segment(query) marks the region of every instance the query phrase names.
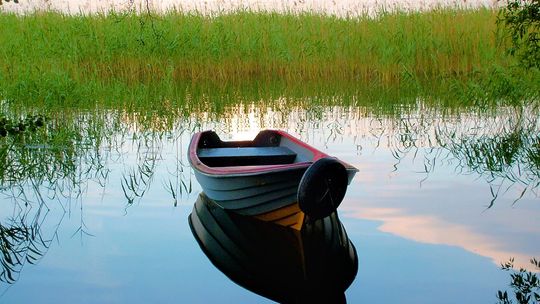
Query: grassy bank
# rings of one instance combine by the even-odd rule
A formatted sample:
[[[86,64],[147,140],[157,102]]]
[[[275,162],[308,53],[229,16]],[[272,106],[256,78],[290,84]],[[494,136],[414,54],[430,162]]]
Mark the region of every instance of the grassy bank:
[[[523,98],[538,91],[539,84],[537,72],[517,72],[511,68],[516,63],[496,45],[496,12],[487,9],[467,10],[440,9],[426,12],[384,14],[377,18],[343,19],[317,15],[288,15],[242,12],[212,18],[178,13],[159,15],[114,14],[83,16],[68,16],[55,13],[39,13],[23,16],[0,14],[0,95],[5,99],[35,103],[83,103],[107,100],[125,101],[142,100],[148,101],[183,98],[187,91],[194,87],[209,88],[213,91],[248,84],[260,91],[268,87],[277,87],[278,92],[290,88],[294,91],[304,86],[346,88],[353,91],[388,90],[398,97],[405,91],[410,95],[447,94],[463,95],[464,99]]]

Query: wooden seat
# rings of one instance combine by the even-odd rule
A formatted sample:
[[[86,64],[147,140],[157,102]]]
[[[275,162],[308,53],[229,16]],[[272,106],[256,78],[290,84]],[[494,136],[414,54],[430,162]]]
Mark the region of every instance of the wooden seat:
[[[201,161],[208,166],[212,167],[235,166],[263,165],[286,164],[293,163],[296,157],[296,153],[288,148],[279,146],[277,147],[244,147],[222,148],[216,148],[198,149],[198,156]]]

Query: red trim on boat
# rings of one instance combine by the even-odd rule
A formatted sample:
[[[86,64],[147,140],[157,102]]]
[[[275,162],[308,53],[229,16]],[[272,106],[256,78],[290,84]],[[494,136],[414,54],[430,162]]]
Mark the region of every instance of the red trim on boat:
[[[329,155],[315,148],[285,132],[280,130],[272,130],[283,137],[287,138],[296,144],[309,150],[314,155],[312,161],[288,164],[276,165],[269,165],[222,167],[210,167],[201,162],[197,154],[197,149],[200,138],[205,131],[194,134],[189,145],[189,161],[194,168],[204,174],[211,175],[218,177],[223,176],[250,174],[259,174],[271,172],[284,171],[305,168],[309,167],[313,162],[321,158],[329,157]],[[346,163],[342,162],[347,169],[355,169],[355,168]]]

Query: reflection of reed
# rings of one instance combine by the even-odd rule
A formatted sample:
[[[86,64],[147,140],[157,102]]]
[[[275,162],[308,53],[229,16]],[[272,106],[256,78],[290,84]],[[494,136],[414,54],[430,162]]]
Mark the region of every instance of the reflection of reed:
[[[420,161],[425,178],[441,167],[453,167],[458,174],[475,174],[484,178],[491,188],[493,196],[489,206],[503,193],[511,189],[520,189],[514,200],[520,200],[528,191],[536,196],[540,181],[540,109],[535,101],[530,101],[530,105],[461,108],[457,107],[430,104],[420,98],[414,104],[373,106],[352,106],[355,100],[345,100],[341,97],[324,101],[286,97],[270,102],[271,107],[266,104],[243,104],[229,107],[221,120],[228,126],[224,133],[255,129],[276,128],[291,130],[307,142],[322,141],[327,148],[346,139],[352,139],[355,146],[351,147],[360,154],[366,146],[389,149],[396,161],[393,165],[395,170],[399,170],[400,163],[410,157],[415,161]],[[347,106],[335,106],[339,102]]]
[[[59,217],[58,222],[54,227],[52,233],[43,233],[48,229],[46,219],[49,214],[50,209],[48,208],[38,187],[32,188],[20,188],[17,193],[11,197],[16,207],[12,216],[3,220],[0,224],[0,282],[8,284],[12,284],[16,282],[25,264],[36,264],[47,252],[59,226],[63,218],[63,214]],[[32,201],[32,196],[36,198],[36,201]]]
[[[154,172],[162,159],[163,145],[164,142],[182,146],[182,136],[187,128],[193,128],[190,121],[184,122],[176,116],[176,112],[168,108],[168,113],[151,113],[147,115],[122,111],[99,111],[84,113],[67,111],[58,117],[51,117],[44,129],[37,132],[0,139],[0,189],[8,191],[34,183],[55,190],[54,197],[64,197],[77,193],[77,197],[85,190],[79,186],[91,180],[105,188],[110,172],[109,161],[118,162],[126,162],[124,148],[128,143],[135,147],[135,166],[131,168],[127,167],[121,183],[128,205],[132,204],[136,198],[141,198],[150,187]],[[176,170],[167,169],[174,180],[170,179],[164,184],[167,191],[171,192],[175,199],[192,190],[191,176],[186,171],[179,153]],[[7,112],[12,111],[6,107]]]
[[[422,158],[426,178],[442,164],[446,166],[453,166],[458,174],[469,174],[474,173],[485,178],[486,182],[490,185],[492,198],[487,208],[492,207],[499,196],[514,187],[522,187],[514,202],[518,201],[529,191],[535,195],[540,183],[540,125],[540,117],[538,113],[538,108],[529,107],[515,108],[501,109],[501,113],[492,116],[485,114],[448,122],[442,123],[430,117],[410,117],[397,120],[397,131],[394,135],[391,147],[392,153],[397,162],[394,166],[396,170],[399,162],[410,154],[414,155],[412,159]],[[428,148],[423,148],[418,145],[421,138],[427,139]]]
[[[14,283],[18,278],[18,276],[25,263],[35,264],[47,251],[50,245],[51,239],[44,239],[41,233],[41,225],[39,221],[32,221],[29,225],[23,218],[17,221],[13,220],[5,226],[0,223],[0,249],[1,253],[0,260],[1,268],[0,277],[0,281],[10,284]]]
[[[179,109],[173,110],[174,106],[162,105],[162,110],[153,113],[149,108],[141,109],[145,114],[103,110],[87,113],[66,111],[51,117],[44,129],[28,134],[0,139],[0,193],[8,196],[19,209],[27,204],[35,209],[51,207],[51,202],[58,202],[68,211],[72,200],[83,198],[88,180],[103,187],[109,183],[111,168],[110,163],[121,163],[125,174],[118,182],[125,188],[128,205],[136,199],[145,196],[161,164],[166,163],[167,175],[161,176],[163,186],[177,204],[179,199],[184,199],[193,191],[192,176],[183,154],[184,138],[197,129],[214,127],[230,133],[271,128],[291,129],[309,142],[320,141],[331,147],[335,143],[352,141],[351,150],[371,144],[390,149],[396,158],[396,169],[399,170],[399,162],[411,156],[422,163],[426,176],[443,166],[454,166],[459,174],[473,173],[482,176],[493,188],[494,199],[512,187],[522,187],[518,199],[528,192],[537,193],[540,181],[540,122],[539,109],[532,106],[511,107],[483,110],[476,108],[463,110],[429,107],[419,101],[416,106],[388,109],[354,106],[355,100],[320,100],[282,97],[270,102],[255,103],[248,100],[237,106],[213,105],[211,100],[205,101],[212,107],[223,107],[222,112],[194,112],[189,118],[179,116]],[[0,218],[2,249],[10,249],[4,253],[3,263],[11,262],[2,275],[4,281],[14,281],[20,271],[22,256],[38,256],[37,252],[45,254],[50,234],[43,236],[41,224],[27,216],[16,215],[11,219]],[[77,232],[88,235],[83,216],[83,203],[81,199],[81,224]],[[172,156],[163,156],[164,143],[176,146]],[[137,147],[134,153],[124,151],[129,143]],[[174,158],[174,165],[162,161]],[[123,159],[125,154],[136,159]],[[336,103],[348,105],[336,107]]]
[[[83,198],[90,181],[104,188],[109,182],[110,168],[109,161],[119,161],[129,125],[123,124],[115,113],[95,113],[90,114],[78,113],[66,113],[61,117],[52,118],[42,130],[0,139],[0,192],[13,207],[12,217],[0,216],[0,282],[10,285],[17,281],[22,270],[26,264],[34,264],[47,253],[53,239],[58,237],[58,232],[65,215],[71,216],[79,208],[80,223],[72,235],[78,234],[82,237],[92,235],[85,223]],[[162,132],[140,132],[146,136],[133,138],[139,148],[137,152],[137,167],[121,181],[122,188],[127,181],[126,187],[142,198],[146,190],[146,186],[150,184],[161,149],[152,152],[149,143],[161,139]]]
[[[59,191],[73,191],[81,179],[96,178],[101,179],[106,178],[108,169],[103,165],[103,156],[95,146],[100,144],[102,136],[98,137],[94,135],[95,130],[88,126],[84,117],[79,117],[78,122],[73,121],[51,121],[44,130],[40,130],[36,132],[8,138],[0,142],[0,181],[2,189],[7,189],[31,183],[41,185],[45,184],[50,188]]]
[[[519,184],[523,188],[518,197],[513,201],[516,202],[524,196],[527,191],[536,192],[540,183],[540,137],[522,129],[518,129],[495,137],[489,137],[471,141],[463,140],[454,144],[450,150],[456,157],[461,160],[460,165],[471,171],[485,176],[490,185],[493,198],[488,207],[491,207],[502,191],[505,192],[514,185]]]
[[[135,165],[125,169],[120,182],[123,193],[126,200],[126,207],[133,205],[136,200],[141,200],[145,194],[149,191],[154,180],[156,171],[163,161],[167,162],[166,170],[168,174],[162,182],[163,189],[170,194],[173,200],[173,205],[177,206],[178,200],[191,193],[193,189],[191,171],[187,169],[189,165],[181,152],[183,135],[188,135],[182,125],[178,127],[170,126],[174,129],[165,132],[159,130],[150,132],[141,131],[131,140],[131,144],[135,147],[135,152],[130,156],[134,156]],[[166,160],[163,155],[164,149],[163,145],[172,143],[174,147],[174,166],[169,164],[172,158],[169,154]],[[122,162],[127,163],[128,159],[123,159]],[[151,123],[150,126],[155,127],[155,124]]]
[[[0,192],[13,206],[13,214],[8,218],[4,213],[0,219],[0,282],[12,284],[17,281],[22,270],[26,264],[35,264],[47,253],[53,239],[57,237],[57,232],[66,213],[71,214],[73,207],[71,203],[80,199],[86,189],[85,185],[91,180],[100,185],[105,185],[108,179],[109,169],[104,164],[109,155],[94,147],[101,145],[103,138],[103,126],[93,124],[92,118],[82,115],[70,122],[54,120],[49,121],[43,130],[9,137],[0,141]],[[89,235],[83,216],[83,204],[80,202],[80,225],[74,234],[79,233]],[[58,210],[58,214],[51,214],[51,210]]]
[[[174,155],[174,161],[175,165],[172,168],[168,167],[167,170],[169,177],[168,181],[163,181],[163,185],[165,189],[172,197],[174,206],[178,206],[178,200],[185,196],[189,196],[193,190],[191,167],[185,158],[185,153],[183,153],[182,136],[184,133],[184,128],[174,135],[173,139],[176,141]]]
[[[125,197],[127,201],[127,205],[129,206],[133,204],[136,198],[142,198],[146,192],[149,188],[152,182],[156,165],[156,159],[151,157],[149,158],[145,158],[142,163],[138,165],[136,170],[132,170],[132,171],[124,175],[121,182],[121,187],[123,191]]]
[[[228,212],[220,208],[203,193],[199,197],[189,218],[191,229],[201,248],[213,264],[233,281],[255,293],[282,303],[298,303],[302,302],[323,303],[336,303],[345,302],[344,292],[355,278],[358,267],[356,249],[348,237],[343,226],[335,213],[323,219],[308,223],[300,231]]]

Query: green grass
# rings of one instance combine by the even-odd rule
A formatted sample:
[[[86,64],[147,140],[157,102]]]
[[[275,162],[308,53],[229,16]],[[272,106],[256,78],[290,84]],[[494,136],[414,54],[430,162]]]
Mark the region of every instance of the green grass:
[[[173,12],[162,15],[111,14],[71,16],[48,12],[26,15],[0,14],[0,98],[32,104],[92,105],[98,102],[130,103],[140,101],[185,100],[187,91],[228,92],[231,87],[245,87],[262,94],[304,91],[304,87],[330,88],[321,94],[328,95],[346,91],[376,97],[391,95],[393,100],[398,96],[438,95],[466,100],[511,98],[524,99],[537,93],[540,83],[537,71],[522,72],[512,68],[516,62],[496,45],[496,11],[485,9],[468,10],[452,9],[439,9],[426,12],[396,12],[383,14],[376,18],[343,19],[313,14],[287,14],[240,12],[211,18],[200,15]],[[319,94],[310,90],[307,95]]]

